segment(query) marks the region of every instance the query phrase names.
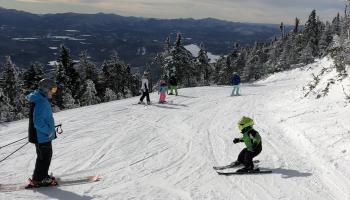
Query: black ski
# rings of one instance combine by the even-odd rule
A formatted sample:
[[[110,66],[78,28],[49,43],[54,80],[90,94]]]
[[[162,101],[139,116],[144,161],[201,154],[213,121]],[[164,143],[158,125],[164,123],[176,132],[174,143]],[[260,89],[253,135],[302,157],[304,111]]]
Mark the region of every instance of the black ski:
[[[262,170],[256,169],[258,170],[254,170],[243,172],[222,172],[218,171],[216,172],[220,175],[230,176],[231,175],[240,175],[255,174],[265,174],[272,173],[272,171],[270,170]]]
[[[234,164],[228,164],[230,165],[220,166],[214,166],[213,169],[216,170],[222,170],[226,169],[233,168],[241,166],[243,166],[243,164],[236,165]],[[261,162],[258,160],[254,160],[253,163],[256,163],[254,164]]]

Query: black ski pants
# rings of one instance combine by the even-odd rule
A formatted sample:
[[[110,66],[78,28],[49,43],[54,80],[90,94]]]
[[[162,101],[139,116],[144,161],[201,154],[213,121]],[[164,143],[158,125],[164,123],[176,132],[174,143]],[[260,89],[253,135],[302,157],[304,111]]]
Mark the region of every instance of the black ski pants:
[[[45,142],[47,143],[35,144],[36,148],[37,157],[34,171],[33,178],[34,181],[40,181],[48,177],[48,172],[50,165],[52,157],[52,152],[53,154],[52,147],[52,143],[50,142]]]
[[[254,152],[250,151],[246,148],[243,149],[238,156],[238,158],[237,160],[241,163],[243,163],[245,167],[252,167],[253,169],[254,165],[253,162],[253,158],[260,154],[260,153],[262,150],[262,144],[260,143],[254,150]]]
[[[142,97],[141,95],[140,102],[141,100],[141,103],[146,96],[147,102],[150,102],[150,99],[148,90],[144,91],[146,92],[142,92]]]

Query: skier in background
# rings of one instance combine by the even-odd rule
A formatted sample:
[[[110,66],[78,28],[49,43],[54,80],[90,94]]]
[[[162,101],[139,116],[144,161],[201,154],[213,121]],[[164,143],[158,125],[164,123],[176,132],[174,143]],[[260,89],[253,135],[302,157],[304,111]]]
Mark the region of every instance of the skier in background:
[[[26,98],[30,103],[30,110],[28,135],[29,142],[34,143],[36,148],[36,152],[37,156],[34,171],[30,185],[36,187],[53,185],[57,184],[54,177],[49,176],[48,173],[53,153],[52,148],[52,142],[56,137],[55,125],[51,106],[50,101],[57,90],[57,85],[53,80],[47,79],[42,79],[38,85],[38,89],[28,95]]]
[[[231,81],[233,86],[233,90],[232,91],[231,96],[238,96],[240,95],[239,92],[241,80],[239,74],[238,76],[237,72],[233,72],[232,78]]]
[[[166,82],[162,79],[161,79],[159,83],[159,95],[160,93],[159,103],[166,103],[166,101],[165,100],[168,89]]]
[[[170,90],[170,91],[169,95],[173,95],[173,90],[175,90],[175,94],[176,96],[178,95],[177,86],[177,80],[174,74],[171,74],[171,76],[169,80]]]
[[[150,101],[149,92],[149,88],[148,73],[146,72],[145,71],[142,77],[142,81],[141,79],[142,84],[141,87],[142,95],[138,103],[139,104],[143,104],[143,100],[146,96],[147,102],[147,103],[149,106],[151,102]]]
[[[251,118],[247,117],[242,117],[238,123],[238,127],[241,132],[243,136],[239,138],[235,138],[233,141],[234,144],[241,142],[245,142],[244,143],[246,147],[240,153],[237,160],[231,164],[234,166],[238,166],[242,164],[244,165],[244,167],[236,171],[239,172],[248,172],[252,170],[254,170],[253,158],[260,154],[262,150],[262,144],[261,137],[257,131],[253,129],[254,122]]]

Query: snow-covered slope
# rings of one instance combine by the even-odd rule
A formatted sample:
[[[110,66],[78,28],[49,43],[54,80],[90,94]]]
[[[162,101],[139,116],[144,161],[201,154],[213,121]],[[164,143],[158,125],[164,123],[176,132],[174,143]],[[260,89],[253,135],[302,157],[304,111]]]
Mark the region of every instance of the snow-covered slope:
[[[53,142],[54,154],[50,170],[57,176],[63,175],[73,177],[88,174],[101,174],[102,180],[97,183],[56,188],[42,188],[35,191],[22,191],[10,193],[0,193],[0,199],[65,199],[73,200],[104,199],[187,200],[194,199],[198,200],[209,199],[216,200],[267,199],[334,199],[341,200],[350,199],[350,107],[345,98],[342,86],[349,92],[350,84],[348,78],[331,85],[327,97],[316,98],[319,87],[325,79],[336,78],[331,61],[326,58],[304,68],[276,74],[262,81],[252,84],[242,85],[242,96],[230,97],[231,87],[204,87],[181,89],[179,96],[169,96],[170,104],[162,105],[155,104],[146,108],[141,105],[131,105],[138,100],[134,98],[60,112],[54,115],[57,123],[63,123],[64,133]],[[220,177],[212,168],[213,165],[220,165],[232,162],[244,146],[240,144],[232,145],[232,139],[239,136],[237,121],[244,115],[254,118],[256,127],[263,139],[263,152],[257,157],[260,161],[260,167],[273,170],[273,174]],[[0,184],[25,181],[32,172],[35,161],[35,150],[33,145],[29,145],[0,164]],[[27,120],[0,125],[0,146],[25,136],[27,131]],[[319,75],[323,68],[327,68],[319,84],[308,96],[304,97],[308,90],[303,88],[313,80],[312,73]],[[16,148],[15,146],[0,149],[0,159]],[[154,92],[150,98],[155,102],[158,97]]]

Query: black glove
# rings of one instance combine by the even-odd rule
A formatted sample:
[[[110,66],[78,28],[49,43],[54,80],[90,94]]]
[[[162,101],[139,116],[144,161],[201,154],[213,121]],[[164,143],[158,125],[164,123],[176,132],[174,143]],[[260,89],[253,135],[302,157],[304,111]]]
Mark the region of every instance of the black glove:
[[[241,142],[240,138],[234,138],[233,143],[235,144]]]

